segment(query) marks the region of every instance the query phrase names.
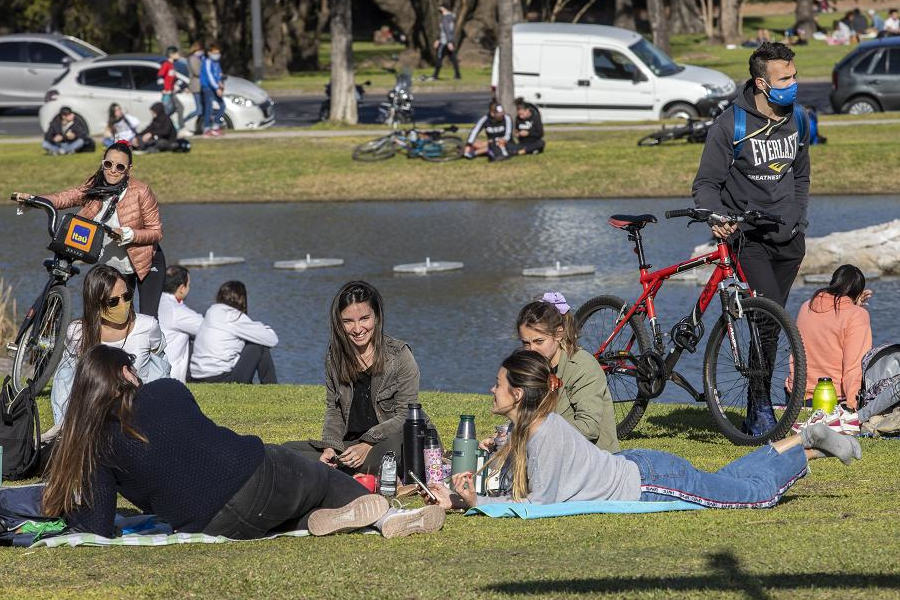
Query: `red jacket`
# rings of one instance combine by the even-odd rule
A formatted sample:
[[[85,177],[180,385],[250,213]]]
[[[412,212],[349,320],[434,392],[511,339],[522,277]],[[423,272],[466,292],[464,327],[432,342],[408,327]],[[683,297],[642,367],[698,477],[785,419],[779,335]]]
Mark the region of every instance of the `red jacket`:
[[[172,93],[174,89],[174,83],[176,76],[176,70],[173,63],[169,60],[163,62],[158,71],[157,76],[163,78],[163,93]]]

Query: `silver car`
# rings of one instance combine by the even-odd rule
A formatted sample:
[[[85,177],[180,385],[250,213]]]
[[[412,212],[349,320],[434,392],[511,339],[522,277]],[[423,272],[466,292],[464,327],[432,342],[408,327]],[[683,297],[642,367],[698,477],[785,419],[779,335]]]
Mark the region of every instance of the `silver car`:
[[[17,34],[0,36],[0,107],[38,107],[43,104],[45,94],[57,79],[64,74],[70,63],[89,58],[94,58],[106,55],[103,51],[75,37],[58,34]]]

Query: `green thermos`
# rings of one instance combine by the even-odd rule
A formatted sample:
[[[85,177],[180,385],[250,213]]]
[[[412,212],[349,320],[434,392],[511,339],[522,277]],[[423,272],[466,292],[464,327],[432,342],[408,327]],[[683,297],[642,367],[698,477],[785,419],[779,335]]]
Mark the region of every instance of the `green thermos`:
[[[814,390],[812,404],[813,410],[821,409],[827,414],[833,412],[837,405],[838,399],[835,387],[830,377],[820,377]]]
[[[475,429],[475,415],[461,415],[459,424],[456,436],[453,442],[452,450],[451,473],[454,474],[466,472],[471,472],[474,474],[476,467],[478,444]]]

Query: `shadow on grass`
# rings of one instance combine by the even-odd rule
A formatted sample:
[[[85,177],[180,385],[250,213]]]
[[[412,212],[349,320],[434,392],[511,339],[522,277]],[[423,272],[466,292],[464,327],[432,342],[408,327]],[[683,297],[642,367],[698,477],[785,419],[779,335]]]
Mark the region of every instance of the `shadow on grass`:
[[[749,600],[767,600],[772,597],[769,592],[799,588],[816,589],[900,589],[900,576],[886,573],[836,573],[828,572],[798,573],[771,573],[756,575],[744,571],[739,560],[730,551],[707,555],[708,573],[704,575],[695,575],[660,577],[648,577],[644,576],[628,577],[620,576],[604,578],[574,579],[554,581],[523,581],[500,583],[483,587],[485,591],[511,595],[547,595],[552,596],[571,593],[608,593],[621,594],[631,592],[663,592],[669,596],[676,591],[690,592],[739,591]]]
[[[697,407],[687,407],[675,409],[665,415],[647,415],[644,420],[658,430],[650,432],[642,431],[640,422],[628,439],[645,439],[681,437],[694,441],[707,442],[719,442],[725,440],[721,433],[716,429],[708,412],[698,408],[705,405],[698,404]]]

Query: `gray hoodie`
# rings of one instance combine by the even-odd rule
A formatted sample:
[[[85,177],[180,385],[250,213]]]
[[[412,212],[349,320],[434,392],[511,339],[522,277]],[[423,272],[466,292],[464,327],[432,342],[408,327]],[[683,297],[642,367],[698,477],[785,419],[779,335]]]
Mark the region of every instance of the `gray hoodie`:
[[[784,119],[772,121],[755,109],[753,80],[749,80],[735,100],[746,112],[746,135],[757,134],[746,139],[737,159],[733,161],[734,131],[734,110],[731,106],[720,115],[710,129],[692,190],[695,206],[726,213],[750,210],[761,210],[779,215],[785,221],[785,225],[767,224],[755,228],[743,223],[742,227],[750,237],[778,243],[784,243],[806,228],[809,184],[809,126],[805,128],[804,138],[798,141],[798,128],[790,108]]]

